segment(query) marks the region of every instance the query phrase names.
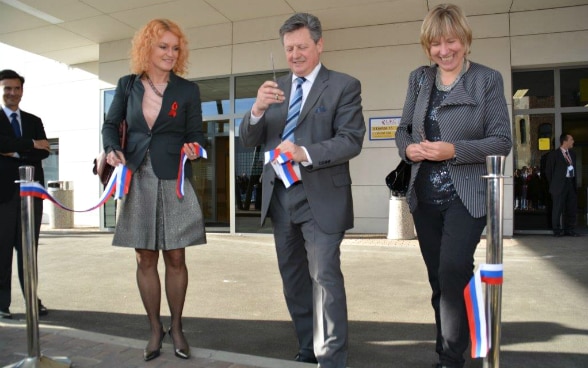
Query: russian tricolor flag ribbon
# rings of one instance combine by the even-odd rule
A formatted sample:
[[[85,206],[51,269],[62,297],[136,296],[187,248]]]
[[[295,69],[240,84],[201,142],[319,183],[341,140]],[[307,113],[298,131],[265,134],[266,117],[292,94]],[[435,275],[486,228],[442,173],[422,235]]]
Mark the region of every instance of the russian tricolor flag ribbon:
[[[469,324],[471,344],[471,354],[473,358],[485,357],[491,347],[491,331],[489,327],[491,321],[487,320],[482,284],[483,283],[494,285],[501,285],[503,282],[503,264],[480,264],[470,281],[464,290],[464,297]]]
[[[267,151],[264,154],[264,163],[266,164],[273,161],[277,160],[277,159],[280,154],[280,150],[278,149],[273,149],[275,150]]]
[[[176,193],[179,199],[184,197],[185,168],[185,164],[188,159],[186,152],[183,146],[180,153],[180,160],[179,164],[178,175],[176,183]],[[194,150],[198,155],[198,157],[207,158],[207,153],[205,149],[197,143],[186,143],[192,146]]]
[[[76,210],[66,207],[58,201],[40,184],[35,182],[20,183],[20,196],[23,197],[30,196],[49,200],[57,206],[65,210],[73,212],[89,212],[105,204],[113,194],[115,199],[121,199],[129,190],[132,173],[126,166],[119,164],[115,169],[100,198],[98,204],[95,205],[88,209],[82,210]]]
[[[283,182],[285,187],[287,188],[300,180],[294,168],[294,163],[292,155],[290,152],[285,153],[281,153],[279,149],[275,149],[270,151],[266,151],[264,155],[265,157],[265,164],[270,163],[274,169],[276,173]]]

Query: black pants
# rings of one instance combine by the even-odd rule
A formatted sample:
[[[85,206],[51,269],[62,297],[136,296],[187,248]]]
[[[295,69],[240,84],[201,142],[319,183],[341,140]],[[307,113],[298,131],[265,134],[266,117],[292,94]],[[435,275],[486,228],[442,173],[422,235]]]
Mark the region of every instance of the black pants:
[[[436,349],[442,365],[449,367],[463,367],[465,361],[463,355],[468,346],[469,340],[469,330],[463,292],[465,287],[473,275],[475,251],[486,223],[486,217],[475,218],[470,215],[459,198],[443,205],[432,205],[420,204],[413,214],[414,221],[420,247],[427,269],[429,280],[432,290],[431,302],[435,312],[435,318],[437,330]]]
[[[564,187],[559,195],[552,195],[552,200],[553,204],[552,211],[552,228],[555,233],[560,233],[562,230],[560,223],[563,214],[563,231],[568,232],[574,230],[576,224],[577,214],[577,196],[574,178],[566,178],[565,181]]]
[[[21,288],[24,294],[24,274],[22,245],[20,199],[20,191],[15,191],[14,197],[7,202],[0,203],[0,214],[2,218],[0,222],[0,309],[9,309],[11,302],[11,288],[12,274],[13,250],[16,250],[18,273]],[[34,197],[34,226],[35,234],[34,243],[36,252],[38,242],[43,211],[43,200]]]

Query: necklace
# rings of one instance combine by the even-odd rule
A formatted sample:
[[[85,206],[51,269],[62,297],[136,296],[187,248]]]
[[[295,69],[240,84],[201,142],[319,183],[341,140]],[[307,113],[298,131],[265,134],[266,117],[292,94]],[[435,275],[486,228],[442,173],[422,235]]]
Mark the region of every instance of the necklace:
[[[435,81],[435,85],[438,90],[443,92],[447,92],[452,90],[454,86],[458,83],[461,78],[465,73],[467,69],[467,60],[464,60],[464,62],[461,71],[452,83],[448,85],[443,85],[442,80],[440,72],[440,68],[438,66]]]
[[[157,89],[149,77],[147,73],[146,75],[145,73],[147,81],[149,85],[155,94],[160,97],[163,98],[163,94]]]

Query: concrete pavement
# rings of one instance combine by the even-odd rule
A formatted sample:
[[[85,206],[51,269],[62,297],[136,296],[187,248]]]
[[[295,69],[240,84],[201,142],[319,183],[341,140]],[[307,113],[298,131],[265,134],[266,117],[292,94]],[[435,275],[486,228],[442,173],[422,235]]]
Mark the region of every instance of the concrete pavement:
[[[148,363],[142,362],[142,353],[148,334],[147,322],[135,282],[133,251],[110,246],[112,234],[93,231],[44,231],[41,235],[39,254],[39,295],[51,313],[40,320],[41,350],[45,356],[68,356],[76,367],[229,367],[233,368],[274,367],[282,368],[313,366],[291,362],[297,348],[293,330],[282,295],[272,237],[267,235],[238,235],[208,234],[208,245],[188,248],[189,287],[184,313],[184,328],[194,356],[186,362],[173,356],[171,340],[167,337],[160,357]],[[503,291],[501,363],[502,367],[588,367],[588,237],[558,238],[542,235],[527,235],[504,240],[505,281]],[[355,368],[430,367],[436,359],[433,341],[435,330],[427,278],[416,240],[393,241],[374,236],[349,236],[342,245],[342,262],[348,298],[350,328],[349,343],[349,366]],[[0,367],[17,362],[27,355],[27,345],[24,301],[14,271],[12,311],[16,319],[12,321],[0,320]],[[486,247],[482,238],[476,257],[476,263],[484,262]],[[164,324],[169,323],[169,313],[165,300],[161,305]],[[468,360],[466,367],[482,367],[482,360]]]

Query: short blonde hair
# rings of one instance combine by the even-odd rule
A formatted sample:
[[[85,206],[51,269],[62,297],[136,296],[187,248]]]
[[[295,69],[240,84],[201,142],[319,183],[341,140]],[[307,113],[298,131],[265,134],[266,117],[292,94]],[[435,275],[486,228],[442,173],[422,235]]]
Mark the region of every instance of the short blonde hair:
[[[439,4],[429,11],[422,23],[420,37],[420,42],[427,56],[430,58],[430,49],[432,42],[443,37],[456,36],[465,47],[465,55],[469,54],[472,40],[472,31],[465,15],[461,8],[453,4]]]
[[[187,70],[188,57],[189,53],[187,44],[187,40],[184,33],[178,25],[172,21],[167,19],[153,19],[137,32],[132,40],[131,57],[131,71],[136,74],[140,74],[147,71],[149,64],[153,46],[158,42],[163,33],[169,31],[178,37],[179,41],[179,52],[177,61],[173,69],[174,73],[180,75],[185,74]]]

